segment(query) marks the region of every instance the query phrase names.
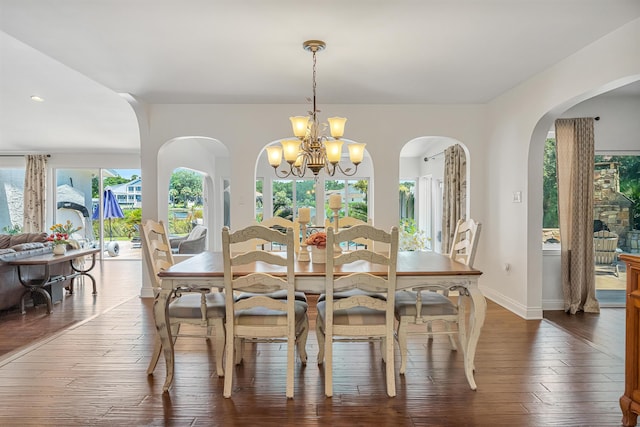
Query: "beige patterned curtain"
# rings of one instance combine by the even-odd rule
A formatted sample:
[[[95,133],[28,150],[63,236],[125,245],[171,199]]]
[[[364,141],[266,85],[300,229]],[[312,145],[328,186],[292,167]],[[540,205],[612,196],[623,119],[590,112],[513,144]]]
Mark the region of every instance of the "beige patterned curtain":
[[[45,231],[45,209],[46,173],[47,155],[26,155],[27,164],[26,168],[24,190],[24,232],[41,232]]]
[[[558,211],[560,228],[562,281],[565,311],[574,314],[579,311],[599,313],[599,304],[595,295],[595,279],[593,241],[593,198],[594,176],[594,118],[578,118],[576,119],[559,119],[555,121],[556,137],[558,193]]]
[[[463,148],[457,144],[447,148],[444,152],[445,156],[443,192],[442,240],[442,253],[449,253],[452,240],[456,225],[459,219],[466,219],[466,157]]]

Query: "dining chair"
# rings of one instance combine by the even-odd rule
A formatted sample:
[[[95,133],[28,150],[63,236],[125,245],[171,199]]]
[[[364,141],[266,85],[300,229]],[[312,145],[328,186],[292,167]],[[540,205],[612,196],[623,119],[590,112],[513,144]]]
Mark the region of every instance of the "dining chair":
[[[226,327],[227,343],[226,356],[226,367],[224,387],[224,397],[231,397],[232,390],[234,365],[242,362],[242,349],[245,341],[270,342],[287,342],[287,367],[286,396],[292,399],[294,395],[294,379],[295,347],[302,364],[306,364],[307,356],[305,348],[308,332],[307,302],[295,300],[294,245],[293,228],[287,228],[285,233],[259,225],[253,225],[231,233],[227,227],[223,228],[222,236],[225,292],[226,298]],[[256,249],[238,254],[232,253],[232,245],[248,241],[252,239],[261,239],[286,245],[285,255]],[[279,299],[269,296],[278,291],[286,291],[286,298]],[[249,297],[237,299],[232,296],[237,292],[251,293]],[[285,274],[276,274],[278,270]]]
[[[352,217],[346,216],[338,219],[338,225],[340,229],[349,228],[356,225],[363,225],[367,224],[372,225],[371,220],[365,221]],[[363,247],[371,249],[371,245],[372,243],[370,239],[358,238],[350,242],[346,242],[346,247],[347,251],[352,244],[356,250],[357,248]],[[325,221],[325,228],[333,227],[335,232],[340,230],[337,230],[332,218],[326,218]]]
[[[297,217],[294,221],[281,217],[276,216],[264,219],[255,225],[261,225],[265,227],[277,230],[285,233],[287,228],[292,228],[294,235],[294,245],[295,253],[298,253],[300,245],[300,226]],[[264,250],[277,251],[282,251],[283,248],[275,242],[269,242],[263,239],[256,239],[256,245],[262,245]]]
[[[333,342],[344,341],[380,341],[382,358],[386,366],[387,394],[391,397],[396,396],[394,361],[394,302],[398,245],[398,229],[394,226],[389,233],[367,224],[354,226],[335,233],[332,226],[327,229],[326,281],[324,299],[317,304],[316,331],[319,345],[318,364],[324,363],[325,383],[325,395],[330,398],[333,393]],[[350,252],[337,253],[334,249],[334,244],[353,240],[363,238],[388,245],[389,253],[374,253],[371,247]],[[375,275],[370,272],[356,272],[343,276],[336,276],[335,271],[353,263],[365,261],[382,270],[382,275]],[[377,297],[373,294],[386,295],[386,299]],[[342,294],[341,298],[334,298],[337,293]]]
[[[216,374],[220,377],[224,376],[223,361],[223,356],[225,344],[224,321],[225,315],[225,300],[224,295],[216,291],[212,292],[207,288],[196,288],[182,287],[173,291],[168,308],[168,313],[171,331],[174,342],[179,337],[200,337],[208,340],[215,335],[215,348]],[[146,254],[148,269],[156,290],[162,286],[157,274],[175,264],[164,223],[146,219],[142,224],[142,245]],[[153,353],[147,370],[147,374],[152,374],[156,366],[162,351],[162,344],[157,333]],[[180,324],[188,324],[199,325],[206,328],[206,332],[202,334],[180,334]]]
[[[434,335],[447,334],[453,351],[457,350],[455,335],[458,335],[464,354],[466,349],[466,317],[464,301],[465,289],[452,288],[446,285],[430,285],[428,286],[416,286],[411,290],[396,291],[395,306],[395,315],[398,321],[397,334],[401,357],[400,374],[405,374],[407,362],[407,334],[412,333],[426,334],[430,340]],[[475,256],[481,228],[481,224],[473,220],[458,220],[449,256],[453,260],[472,267]],[[426,325],[426,332],[409,330],[409,325]],[[437,321],[444,322],[443,330],[435,331],[432,327],[432,323]],[[457,297],[449,297],[449,291],[459,291]],[[452,325],[457,325],[456,330],[452,329]]]
[[[255,224],[282,232],[286,232],[287,228],[293,228],[295,254],[299,253],[300,241],[300,227],[297,218],[293,221],[280,217],[272,217]],[[238,242],[233,246],[232,251],[239,251],[255,250],[256,247],[273,252],[281,252],[284,247],[276,242],[270,242],[264,239],[257,239],[257,238],[242,242]],[[280,290],[269,295],[270,297],[278,299],[286,299],[287,295],[286,290]],[[295,299],[302,301],[307,302],[307,298],[305,293],[301,291],[295,291]],[[237,299],[243,299],[253,294],[246,292],[236,294]]]

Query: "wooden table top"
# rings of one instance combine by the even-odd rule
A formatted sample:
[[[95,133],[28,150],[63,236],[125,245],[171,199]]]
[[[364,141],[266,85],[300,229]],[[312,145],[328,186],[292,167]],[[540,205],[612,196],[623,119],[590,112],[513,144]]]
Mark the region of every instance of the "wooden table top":
[[[414,252],[398,252],[397,276],[480,276],[482,272],[452,260],[447,256],[438,253],[418,251]],[[162,272],[158,276],[162,278],[175,278],[190,277],[194,278],[223,277],[224,271],[222,253],[218,252],[206,251],[179,263]],[[359,261],[335,268],[336,274],[348,274],[356,272],[368,272],[374,274],[386,274],[386,267],[363,261]],[[295,262],[295,276],[309,277],[325,275],[325,264],[316,264],[309,262]],[[284,271],[284,267],[273,266],[260,263],[256,263],[234,269],[234,273],[241,274],[255,272],[263,272],[276,273]]]

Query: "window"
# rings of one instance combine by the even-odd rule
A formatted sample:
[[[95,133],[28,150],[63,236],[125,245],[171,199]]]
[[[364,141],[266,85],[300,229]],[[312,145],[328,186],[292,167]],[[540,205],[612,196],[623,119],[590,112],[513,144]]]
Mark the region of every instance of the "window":
[[[640,155],[610,155],[606,153],[598,153],[594,160],[594,228],[607,228],[620,236],[619,246],[622,251],[628,251],[630,244],[627,237],[630,231],[640,229]],[[558,197],[556,175],[556,150],[554,138],[548,138],[545,144],[543,170],[543,243],[558,243],[560,238],[558,227]]]
[[[0,185],[2,186],[0,193],[0,232],[8,234],[15,234],[22,231],[23,223],[23,202],[25,169],[4,168],[0,170]]]
[[[365,221],[369,221],[368,210],[368,195],[369,179],[363,179],[359,180],[325,180],[325,192],[324,196],[325,218],[331,218],[334,214],[329,208],[329,197],[333,194],[340,194],[343,202],[342,207],[339,211],[339,217],[347,216],[359,219]]]
[[[170,179],[169,190],[169,220],[168,228],[169,234],[180,235],[180,236],[187,235],[195,225],[204,223],[203,212],[203,205],[204,183],[203,174],[189,169],[181,168],[177,168],[173,173]]]
[[[407,250],[412,251],[430,249],[429,241],[424,230],[419,227],[418,214],[416,207],[416,200],[417,180],[400,180],[399,185],[399,191],[400,243],[400,250]]]

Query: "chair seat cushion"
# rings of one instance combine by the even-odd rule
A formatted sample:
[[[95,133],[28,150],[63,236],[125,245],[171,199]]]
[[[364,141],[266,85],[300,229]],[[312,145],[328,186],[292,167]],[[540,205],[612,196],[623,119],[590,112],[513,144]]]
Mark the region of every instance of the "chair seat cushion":
[[[354,326],[375,325],[385,325],[385,312],[364,307],[354,307],[347,309],[334,311],[333,322],[336,325],[350,325]],[[326,308],[326,301],[322,301],[317,304],[317,311],[318,315],[316,321],[324,325]]]
[[[248,292],[244,292],[239,294],[236,298],[237,301],[248,298],[254,296],[262,295],[267,296],[274,299],[287,299],[287,289],[282,289],[280,290],[266,294],[260,294]],[[305,293],[297,290],[294,294],[295,296],[295,300],[298,301],[307,302],[307,298]]]
[[[248,309],[236,311],[236,324],[240,325],[271,326],[281,326],[287,324],[287,318],[286,313],[277,310],[273,310],[263,307],[256,307]],[[304,302],[295,300],[294,305],[294,309],[296,320],[296,324],[300,323],[307,315],[308,304]]]
[[[360,295],[366,295],[383,300],[386,300],[386,295],[379,293],[368,292],[357,288],[355,288],[348,291],[334,293],[334,300],[341,299],[353,296]],[[319,302],[325,301],[327,295],[323,293],[319,296],[318,301]]]
[[[456,305],[447,297],[439,293],[431,291],[422,291],[422,305],[420,315],[424,316],[433,315],[437,316],[446,315],[456,315],[458,312]],[[395,309],[396,317],[407,316],[417,316],[417,311],[416,303],[417,297],[417,292],[411,291],[398,291],[395,295]]]
[[[168,309],[170,317],[179,318],[186,318],[197,319],[202,317],[201,306],[201,293],[185,293],[171,302]],[[225,298],[224,293],[213,292],[205,295],[208,318],[225,318]]]

